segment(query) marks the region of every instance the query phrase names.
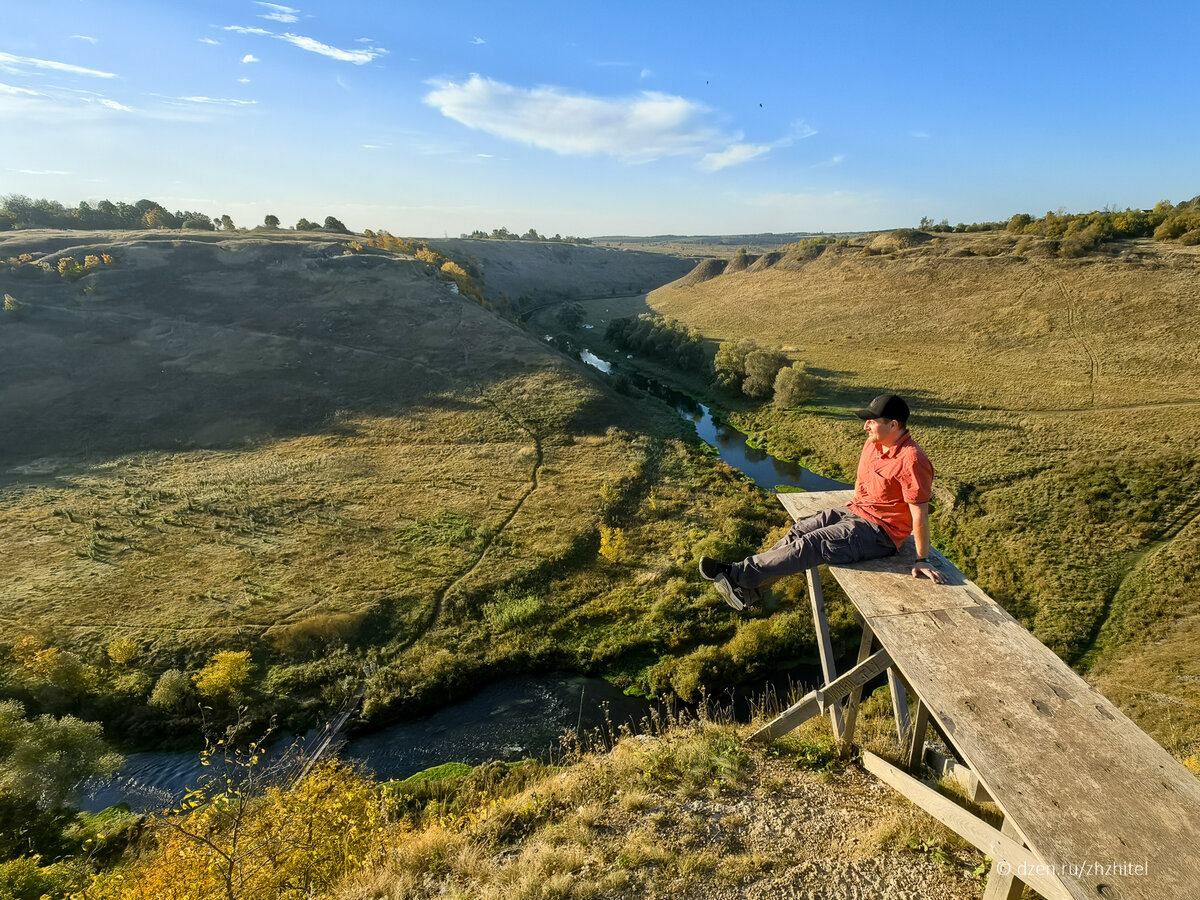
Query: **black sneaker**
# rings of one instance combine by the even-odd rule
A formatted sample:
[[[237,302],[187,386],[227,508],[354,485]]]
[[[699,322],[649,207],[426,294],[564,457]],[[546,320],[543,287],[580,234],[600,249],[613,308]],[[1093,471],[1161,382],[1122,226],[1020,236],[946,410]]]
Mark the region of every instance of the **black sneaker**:
[[[715,588],[732,608],[739,611],[758,604],[761,598],[756,590],[735,585],[731,582],[725,573],[717,574],[714,580]]]
[[[703,579],[714,582],[719,575],[729,575],[731,568],[730,564],[719,562],[706,556],[701,556],[699,560],[699,571]]]

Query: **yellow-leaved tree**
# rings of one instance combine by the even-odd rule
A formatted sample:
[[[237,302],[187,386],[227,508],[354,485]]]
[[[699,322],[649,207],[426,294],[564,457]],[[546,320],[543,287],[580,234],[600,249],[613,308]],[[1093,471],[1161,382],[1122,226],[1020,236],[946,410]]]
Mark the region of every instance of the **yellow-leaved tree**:
[[[197,691],[205,698],[216,701],[226,700],[232,695],[241,693],[244,687],[249,684],[253,673],[250,653],[246,651],[218,651],[212,657],[207,665],[193,677]]]

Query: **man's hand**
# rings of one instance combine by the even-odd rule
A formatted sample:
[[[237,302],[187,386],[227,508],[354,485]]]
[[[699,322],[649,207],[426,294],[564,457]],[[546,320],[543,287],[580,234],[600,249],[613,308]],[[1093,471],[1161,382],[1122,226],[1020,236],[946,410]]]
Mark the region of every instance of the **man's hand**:
[[[911,573],[914,578],[927,577],[936,584],[945,583],[945,579],[935,567],[930,556],[931,551],[930,538],[929,511],[928,502],[918,504],[909,504],[914,524],[913,533],[917,559]]]
[[[913,566],[911,573],[913,578],[927,577],[936,584],[944,584],[945,580],[941,573],[935,568],[932,561],[918,562]]]

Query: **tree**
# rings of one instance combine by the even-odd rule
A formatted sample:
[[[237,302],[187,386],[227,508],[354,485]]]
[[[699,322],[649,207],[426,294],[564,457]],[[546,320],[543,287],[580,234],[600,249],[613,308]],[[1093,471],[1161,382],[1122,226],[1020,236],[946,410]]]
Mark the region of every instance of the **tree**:
[[[321,227],[315,223],[311,222],[302,216],[295,225],[295,230],[300,231],[311,231],[319,229]]]
[[[323,229],[347,233],[350,232],[341,221],[332,216],[327,216],[324,221]]]
[[[278,228],[280,223],[278,216],[271,214],[267,214],[264,218],[264,225],[269,228]]]
[[[761,399],[770,396],[773,391],[777,373],[788,363],[787,357],[779,351],[758,349],[748,354],[745,360],[745,376],[742,382],[742,392],[748,396]]]
[[[582,306],[578,303],[569,303],[561,305],[556,314],[556,321],[561,328],[568,330],[573,330],[579,327],[583,320],[584,314]]]
[[[759,349],[755,341],[745,338],[730,342],[722,342],[719,346],[714,361],[714,371],[720,386],[735,390],[740,388],[746,373],[746,358],[752,352]]]
[[[144,227],[152,229],[170,227],[170,218],[168,213],[160,207],[153,207],[148,209],[143,213],[142,220]],[[141,202],[149,202],[147,201],[138,201]]]
[[[122,763],[121,757],[112,751],[104,741],[100,724],[68,716],[58,719],[48,715],[26,720],[24,706],[16,701],[0,701],[0,798],[33,801],[40,809],[60,808],[67,800],[76,784],[90,778],[111,775]]]
[[[227,214],[223,214],[220,218],[220,224],[222,229],[226,231],[235,231],[235,225],[231,217]]]
[[[198,693],[209,699],[219,701],[224,700],[241,691],[251,680],[252,673],[251,654],[247,651],[217,651],[208,664],[193,677]]]
[[[817,379],[809,373],[804,363],[797,361],[790,366],[780,369],[776,376],[774,384],[774,405],[778,408],[783,409],[799,407],[809,401],[815,393]]]

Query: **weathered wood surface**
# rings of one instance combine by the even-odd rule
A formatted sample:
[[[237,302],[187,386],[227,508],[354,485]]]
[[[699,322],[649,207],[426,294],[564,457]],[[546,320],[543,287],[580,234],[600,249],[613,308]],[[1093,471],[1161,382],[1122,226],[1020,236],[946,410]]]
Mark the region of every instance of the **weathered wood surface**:
[[[1200,898],[1200,781],[944,558],[937,558],[946,586],[910,576],[914,556],[911,539],[894,558],[830,568],[902,674],[929,707],[930,715],[1036,855],[1055,868],[1072,898]],[[780,494],[784,505],[795,518],[848,502],[850,491]]]

